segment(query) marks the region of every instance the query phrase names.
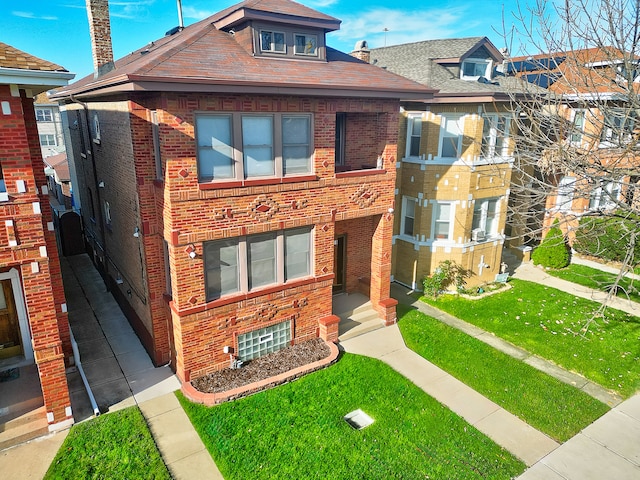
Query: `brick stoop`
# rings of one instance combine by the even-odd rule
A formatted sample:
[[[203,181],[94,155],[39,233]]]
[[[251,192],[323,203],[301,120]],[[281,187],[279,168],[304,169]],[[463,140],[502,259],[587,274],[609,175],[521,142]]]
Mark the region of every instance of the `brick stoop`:
[[[194,388],[190,382],[183,383],[181,389],[182,393],[192,402],[211,406],[244,397],[297,379],[307,374],[321,369],[335,363],[339,355],[339,350],[336,344],[330,342],[325,342],[330,350],[329,356],[317,361],[266,379],[223,392],[211,393],[203,393]]]

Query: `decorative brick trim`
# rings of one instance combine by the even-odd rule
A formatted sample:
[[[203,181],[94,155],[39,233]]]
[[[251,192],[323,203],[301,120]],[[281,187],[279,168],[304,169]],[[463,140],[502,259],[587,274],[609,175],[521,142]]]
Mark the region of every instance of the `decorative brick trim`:
[[[182,384],[181,389],[182,393],[192,402],[202,404],[206,406],[211,406],[244,397],[297,379],[307,374],[324,368],[336,362],[339,352],[337,345],[330,342],[326,342],[331,354],[323,359],[294,369],[284,373],[256,382],[240,387],[223,392],[211,393],[204,393],[196,390],[190,382],[186,382]]]
[[[244,187],[273,185],[291,183],[299,183],[319,180],[317,175],[302,175],[300,176],[295,176],[271,178],[254,179],[223,181],[217,181],[206,183],[201,183],[197,185],[200,190],[206,190],[230,188]]]
[[[368,176],[382,174],[386,174],[386,170],[374,169],[367,169],[365,170],[361,170],[342,172],[336,172],[335,175],[336,178],[348,178],[355,177]]]

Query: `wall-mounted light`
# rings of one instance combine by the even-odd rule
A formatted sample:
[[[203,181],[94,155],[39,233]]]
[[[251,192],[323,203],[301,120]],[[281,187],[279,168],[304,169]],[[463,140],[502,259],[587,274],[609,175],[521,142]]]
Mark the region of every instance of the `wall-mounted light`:
[[[105,185],[104,181],[100,181],[98,184],[98,187],[103,188],[105,187]]]
[[[195,247],[193,244],[189,244],[185,249],[185,251],[189,256],[192,259],[194,259],[197,255]]]
[[[136,226],[134,230],[133,237],[138,238],[140,235],[140,230],[138,226]]]

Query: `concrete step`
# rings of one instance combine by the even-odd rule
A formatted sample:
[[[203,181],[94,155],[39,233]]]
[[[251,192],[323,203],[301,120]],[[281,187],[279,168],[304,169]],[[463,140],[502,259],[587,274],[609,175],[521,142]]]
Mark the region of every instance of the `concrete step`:
[[[344,341],[384,327],[383,320],[376,317],[376,319],[359,324],[351,323],[347,323],[343,326],[342,321],[339,327],[339,334],[338,341]]]
[[[36,409],[26,412],[21,415],[8,419],[8,416],[0,416],[0,450],[8,448],[25,442],[49,433],[45,407],[42,406]]]

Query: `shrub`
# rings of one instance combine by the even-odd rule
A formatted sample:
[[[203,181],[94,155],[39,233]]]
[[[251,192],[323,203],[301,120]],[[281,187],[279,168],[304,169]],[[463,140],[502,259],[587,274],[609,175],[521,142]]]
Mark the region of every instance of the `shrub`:
[[[453,261],[447,260],[440,263],[431,276],[426,276],[423,281],[424,294],[435,299],[442,292],[452,285],[455,285],[457,290],[461,290],[464,286],[466,278],[470,277],[472,273]]]
[[[566,267],[570,262],[570,252],[563,233],[558,226],[558,221],[556,220],[540,245],[533,250],[531,257],[534,264],[549,268],[557,269]]]
[[[640,230],[640,218],[629,216],[628,218],[612,217],[584,217],[580,219],[579,227],[576,231],[576,238],[573,247],[577,252],[611,261],[623,262],[629,246],[631,232],[636,232]],[[640,259],[640,242],[636,241],[634,259]]]

